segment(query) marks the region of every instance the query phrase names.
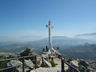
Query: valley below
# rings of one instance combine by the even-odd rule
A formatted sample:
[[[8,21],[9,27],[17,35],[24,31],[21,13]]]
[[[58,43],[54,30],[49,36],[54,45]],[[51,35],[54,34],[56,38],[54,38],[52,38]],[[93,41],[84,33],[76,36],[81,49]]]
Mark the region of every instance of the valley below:
[[[55,49],[59,48],[62,55],[65,56],[77,58],[83,59],[94,60],[96,59],[96,53],[95,55],[96,51],[96,45],[94,41],[87,40],[75,38],[70,38],[61,36],[61,37],[59,36],[55,36],[57,37],[53,37],[53,45]],[[17,54],[23,51],[24,49],[29,48],[31,49],[33,53],[35,53],[39,54],[43,51],[41,50],[46,47],[47,45],[48,47],[48,42],[47,37],[46,39],[38,40],[39,41],[25,42],[21,43],[23,42],[15,42],[11,43],[7,42],[9,43],[5,42],[7,43],[2,43],[1,41],[0,46],[0,55],[5,55],[10,54],[12,53]]]

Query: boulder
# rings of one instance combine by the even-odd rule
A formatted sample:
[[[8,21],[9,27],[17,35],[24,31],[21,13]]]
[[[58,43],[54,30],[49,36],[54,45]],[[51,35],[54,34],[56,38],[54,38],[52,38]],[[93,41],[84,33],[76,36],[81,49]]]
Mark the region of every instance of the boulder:
[[[7,67],[15,67],[16,65],[16,71],[18,72],[22,72],[22,67],[23,63],[21,61],[17,60],[12,60],[7,63]],[[24,66],[25,70],[25,72],[29,71],[30,70],[29,67],[31,67],[32,66],[33,68],[32,62],[29,61],[31,60],[26,61],[25,59],[25,64],[28,66],[30,66],[28,67]]]
[[[30,59],[28,60],[24,60],[25,66],[29,67],[29,68],[33,69],[35,66],[31,60]]]
[[[11,61],[7,63],[8,68],[9,67],[18,66],[22,66],[22,62],[21,62],[18,60],[11,60]]]
[[[21,62],[18,60],[12,60],[7,63],[7,67],[13,67],[17,66],[16,69],[18,72],[22,72],[22,62]]]
[[[68,65],[64,63],[64,69],[66,72],[69,68],[69,66]]]
[[[35,70],[31,70],[30,72],[37,72]]]
[[[75,67],[79,67],[79,62],[76,60],[72,60],[70,63],[74,65]]]
[[[51,67],[51,65],[47,60],[43,59],[42,61],[43,61],[41,65],[41,67]]]
[[[37,56],[37,66],[40,67],[42,63],[42,60],[40,56]]]
[[[89,63],[83,60],[80,60],[79,65],[81,65],[85,67],[86,69],[89,65]]]

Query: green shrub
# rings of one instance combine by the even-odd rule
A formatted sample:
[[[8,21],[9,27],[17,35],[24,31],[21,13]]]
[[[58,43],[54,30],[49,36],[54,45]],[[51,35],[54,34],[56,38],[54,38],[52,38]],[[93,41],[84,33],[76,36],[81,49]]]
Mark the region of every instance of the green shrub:
[[[3,61],[5,62],[0,62],[0,69],[1,69],[6,67],[7,61]]]
[[[22,56],[28,56],[30,54],[31,50],[28,48],[27,48],[22,52],[19,54]]]
[[[54,61],[54,60],[51,59],[50,62],[52,67],[55,67],[57,65]]]

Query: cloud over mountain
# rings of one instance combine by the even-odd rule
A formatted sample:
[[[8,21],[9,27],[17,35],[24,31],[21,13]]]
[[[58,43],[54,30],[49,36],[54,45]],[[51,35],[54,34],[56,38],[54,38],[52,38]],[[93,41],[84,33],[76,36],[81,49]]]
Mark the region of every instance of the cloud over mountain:
[[[96,32],[94,33],[90,33],[80,34],[76,35],[76,37],[86,39],[96,39]]]
[[[96,33],[84,33],[86,34],[81,34],[75,36],[92,36],[96,35]]]

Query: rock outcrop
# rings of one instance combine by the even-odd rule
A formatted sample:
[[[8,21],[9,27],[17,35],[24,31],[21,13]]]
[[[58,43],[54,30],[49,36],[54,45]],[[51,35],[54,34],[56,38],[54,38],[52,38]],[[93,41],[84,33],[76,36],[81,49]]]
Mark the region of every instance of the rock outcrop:
[[[42,62],[41,67],[51,67],[51,65],[47,60],[43,59]]]

